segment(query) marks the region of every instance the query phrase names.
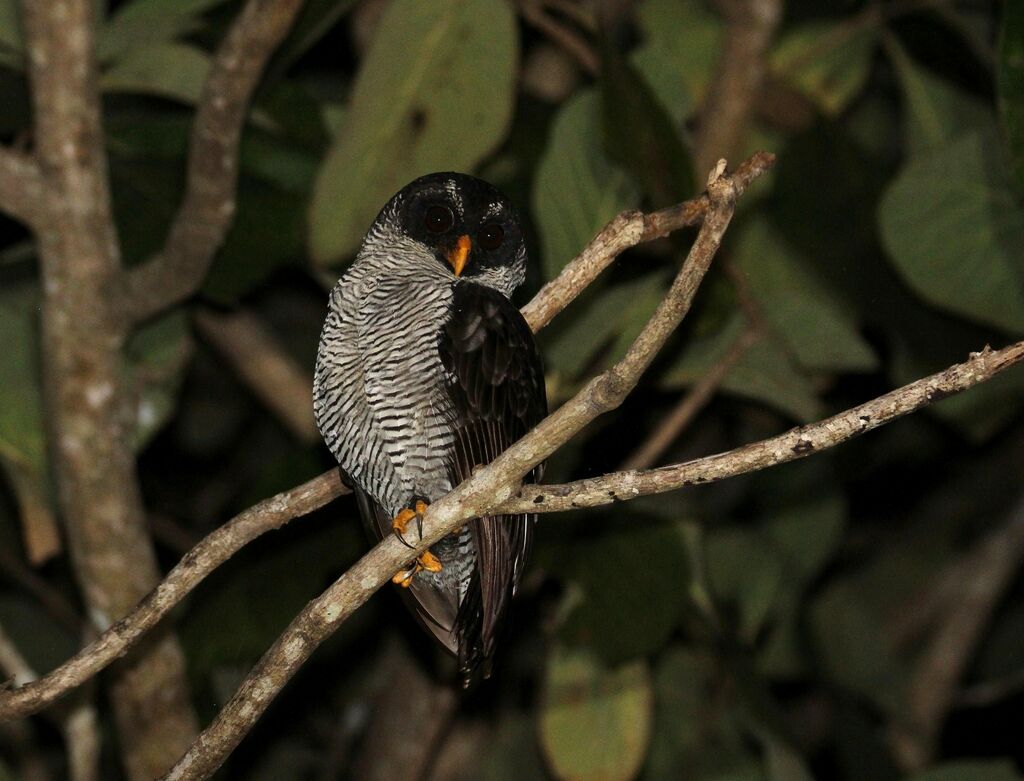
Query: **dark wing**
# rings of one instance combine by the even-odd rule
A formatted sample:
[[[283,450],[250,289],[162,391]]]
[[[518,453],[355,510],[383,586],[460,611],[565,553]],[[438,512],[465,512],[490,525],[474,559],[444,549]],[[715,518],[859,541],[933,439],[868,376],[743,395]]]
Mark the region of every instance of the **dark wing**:
[[[453,486],[469,477],[476,466],[487,465],[546,416],[547,409],[542,362],[532,332],[515,306],[496,290],[464,282],[455,287],[454,312],[442,332],[440,343],[441,358],[450,375],[448,390],[455,413],[455,445],[450,465]],[[460,670],[467,677],[482,663],[486,675],[500,627],[512,596],[520,580],[531,543],[534,515],[484,517],[469,523],[477,557],[476,569],[455,621]],[[525,478],[531,482],[540,478],[540,466]]]

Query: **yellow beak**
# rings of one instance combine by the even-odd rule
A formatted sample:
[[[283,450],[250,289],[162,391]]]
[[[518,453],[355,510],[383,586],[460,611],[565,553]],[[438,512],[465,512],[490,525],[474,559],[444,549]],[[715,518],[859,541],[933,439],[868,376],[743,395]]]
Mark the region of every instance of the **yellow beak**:
[[[454,248],[447,253],[447,259],[453,269],[456,276],[460,276],[466,264],[472,245],[471,238],[467,235],[461,235],[458,239]]]

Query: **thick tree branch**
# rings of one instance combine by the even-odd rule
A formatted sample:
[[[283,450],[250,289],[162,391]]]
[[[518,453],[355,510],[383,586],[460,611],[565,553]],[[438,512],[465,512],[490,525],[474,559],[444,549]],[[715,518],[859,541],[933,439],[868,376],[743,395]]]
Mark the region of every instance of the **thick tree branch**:
[[[33,111],[33,141],[39,172],[46,184],[39,219],[32,221],[42,267],[42,352],[47,423],[60,503],[74,569],[92,622],[99,631],[130,611],[159,580],[160,573],[145,523],[133,449],[134,421],[122,351],[125,335],[119,293],[122,270],[111,208],[94,47],[94,8],[89,0],[42,2],[23,0],[22,10]],[[130,778],[148,781],[165,770],[197,731],[181,652],[172,635],[165,634],[124,661],[108,687],[117,721],[122,757]]]
[[[31,227],[42,225],[44,212],[45,185],[37,164],[31,157],[5,147],[0,147],[0,211],[5,213]]]
[[[162,252],[128,273],[127,315],[132,322],[142,321],[187,298],[199,288],[216,253],[225,238],[234,214],[238,166],[238,149],[250,101],[270,56],[287,33],[302,5],[302,0],[249,0],[217,50],[199,102],[191,138],[185,197],[172,225]]]

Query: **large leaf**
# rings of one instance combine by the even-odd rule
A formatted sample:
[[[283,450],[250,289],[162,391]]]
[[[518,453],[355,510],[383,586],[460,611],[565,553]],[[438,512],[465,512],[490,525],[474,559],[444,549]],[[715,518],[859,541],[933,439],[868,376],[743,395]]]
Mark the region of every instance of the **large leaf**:
[[[906,133],[912,155],[920,155],[941,147],[969,130],[992,127],[993,115],[989,107],[976,98],[960,90],[921,67],[894,40],[890,38],[887,42],[887,51],[899,77],[904,96],[906,116]]]
[[[874,26],[866,26],[858,30],[849,38],[844,37],[837,45],[829,45],[831,37],[845,32],[847,19],[839,22],[820,22],[808,23],[787,33],[773,49],[770,66],[774,75],[787,81],[814,101],[825,115],[836,116],[863,90],[869,73],[876,34]]]
[[[823,407],[814,394],[809,382],[802,374],[775,338],[760,338],[743,354],[726,376],[721,385],[722,389],[733,394],[760,401],[796,419],[805,422],[822,416]],[[728,353],[746,326],[745,318],[737,313],[725,326],[708,335],[701,335],[693,339],[686,348],[670,365],[660,380],[668,387],[692,386]]]
[[[20,17],[17,0],[0,0],[0,64],[7,64],[13,67],[22,67],[23,47]]]
[[[618,48],[608,38],[602,38],[600,81],[602,124],[606,150],[610,158],[628,172],[651,200],[654,207],[659,208],[683,200],[693,191],[695,182],[690,156],[682,141],[681,130],[662,106],[641,74],[623,57]]]
[[[999,46],[999,66],[998,77],[999,103],[1007,138],[1018,195],[1024,194],[1024,4],[1017,2],[1004,3],[1002,27]]]
[[[588,645],[606,662],[614,664],[641,655],[653,653],[661,648],[677,624],[688,601],[689,576],[688,558],[678,526],[673,523],[657,522],[650,518],[634,517],[629,525],[598,533],[592,539],[574,540],[568,576],[578,589],[576,607],[568,616],[560,634],[575,645]]]
[[[655,720],[650,752],[642,777],[647,781],[661,781],[665,779],[698,779],[717,780],[762,779],[757,754],[748,737],[736,688],[724,680],[724,671],[719,659],[707,652],[672,647],[658,660],[654,675],[655,699]]]
[[[60,548],[60,539],[49,493],[49,482],[38,362],[37,293],[31,285],[8,286],[0,295],[0,342],[6,346],[0,358],[0,436],[0,463],[17,500],[22,529],[22,538],[27,557],[32,563],[39,564],[56,554]]]
[[[612,285],[602,285],[591,294],[584,295],[550,327],[543,332],[541,337],[546,361],[552,371],[572,379],[590,365],[599,351],[612,345],[606,358],[613,361],[621,353],[623,343],[632,338],[648,319],[663,296],[668,282],[666,275],[659,273],[650,273]]]
[[[600,137],[599,99],[593,91],[586,91],[565,104],[554,121],[547,147],[537,169],[533,198],[533,211],[541,233],[542,267],[546,280],[554,277],[594,236],[615,214],[636,202],[636,193],[624,174],[616,169],[605,159]]]
[[[636,776],[645,758],[650,737],[652,716],[652,692],[649,672],[644,662],[634,662],[615,669],[605,668],[587,651],[555,648],[549,657],[539,719],[540,741],[546,760],[557,778],[570,781],[628,781]]]
[[[724,27],[721,17],[709,10],[706,3],[701,0],[647,0],[637,8],[638,19],[644,42],[633,55],[633,60],[673,119],[681,122],[703,99],[721,50],[720,41]]]
[[[801,365],[811,370],[832,371],[867,371],[876,367],[877,361],[871,348],[860,335],[852,317],[836,292],[831,289],[824,278],[778,236],[764,219],[747,222],[736,250],[736,262],[748,278],[751,295],[759,301],[764,316],[779,339],[783,340]],[[818,262],[829,262],[825,257]]]
[[[101,76],[100,83],[101,89],[106,92],[123,92],[153,95],[192,104],[198,102],[210,65],[209,56],[202,50],[189,44],[165,42],[142,48],[135,48],[120,59]]]
[[[392,194],[416,176],[439,170],[470,170],[499,143],[506,133],[513,104],[517,45],[515,21],[511,8],[501,0],[438,0],[429,4],[414,0],[395,0],[387,8],[371,48],[357,78],[345,123],[323,165],[317,181],[310,216],[310,249],[317,263],[332,262],[353,251],[383,204]]]
[[[201,14],[225,2],[225,0],[134,0],[120,6],[115,14],[99,27],[97,34],[97,56],[101,62],[116,61],[134,49],[145,49],[157,44],[170,42],[196,30],[201,26]]]
[[[896,268],[915,292],[934,305],[976,321],[1017,333],[1024,332],[1024,219],[999,158],[997,144],[991,135],[972,131],[956,141],[910,161],[894,181],[878,207],[882,240]]]

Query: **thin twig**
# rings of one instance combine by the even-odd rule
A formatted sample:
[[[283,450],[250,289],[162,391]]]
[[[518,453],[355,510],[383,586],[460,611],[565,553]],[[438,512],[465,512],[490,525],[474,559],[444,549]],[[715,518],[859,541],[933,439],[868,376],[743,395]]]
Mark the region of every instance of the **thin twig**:
[[[201,96],[191,137],[185,197],[172,225],[162,252],[128,273],[127,317],[133,322],[142,321],[187,298],[197,290],[226,235],[234,214],[238,166],[238,148],[250,101],[270,56],[287,33],[302,5],[302,0],[249,0],[226,35],[215,56]]]
[[[83,696],[79,701],[50,715],[63,734],[68,751],[68,768],[70,781],[96,781],[99,777],[100,742],[96,710]],[[34,670],[0,625],[0,670],[7,676],[24,684],[35,680],[37,676]]]
[[[95,641],[66,662],[39,680],[17,689],[0,693],[0,720],[34,713],[52,703],[66,692],[82,684],[121,656],[151,629],[205,577],[252,539],[295,518],[313,511],[348,491],[341,483],[335,468],[306,483],[263,501],[244,511],[209,535],[186,555],[131,613],[114,624]]]
[[[677,403],[659,423],[653,432],[623,463],[622,470],[635,470],[646,469],[654,465],[689,425],[699,412],[711,401],[721,384],[747,351],[760,338],[761,333],[757,328],[747,326],[739,333],[728,350]]]
[[[954,365],[943,371],[916,381],[875,399],[821,421],[792,429],[784,434],[722,453],[648,471],[619,472],[560,485],[523,485],[514,498],[488,509],[493,513],[554,512],[605,505],[610,503],[717,481],[799,459],[839,444],[920,409],[932,403],[980,384],[1024,360],[1024,342],[1018,342],[1000,350],[985,349],[971,355],[966,362]]]
[[[253,393],[299,440],[309,443],[317,441],[319,436],[312,409],[312,377],[303,371],[258,318],[245,312],[220,314],[209,311],[200,311],[195,314],[195,321],[201,333],[224,358],[242,381]]]
[[[719,0],[727,19],[724,42],[712,83],[707,92],[706,104],[702,110],[694,144],[694,156],[697,170],[706,170],[718,157],[731,155],[738,149],[746,132],[759,87],[767,70],[767,55],[782,15],[782,0]]]
[[[904,698],[905,709],[890,727],[890,740],[897,762],[907,772],[919,770],[931,762],[944,718],[955,702],[957,686],[1001,597],[1018,572],[1024,556],[1024,499],[1015,508],[1008,523],[980,542],[963,560],[954,565],[961,578],[957,595],[940,627],[927,645],[914,670]]]
[[[0,212],[4,212],[31,227],[42,225],[44,219],[45,184],[37,164],[31,157],[9,148],[0,146]]]
[[[599,59],[588,42],[574,30],[552,18],[536,0],[526,0],[519,3],[519,10],[524,20],[543,34],[569,54],[592,76],[598,74],[600,67]]]
[[[576,257],[565,266],[557,278],[546,284],[521,311],[533,331],[537,332],[546,325],[587,287],[623,252],[642,243],[666,236],[675,231],[700,224],[708,210],[709,200],[706,193],[700,196],[649,214],[636,211],[624,211],[607,224]],[[765,152],[757,152],[739,166],[732,175],[732,180],[740,193],[755,179],[767,171],[774,162],[774,156]]]

